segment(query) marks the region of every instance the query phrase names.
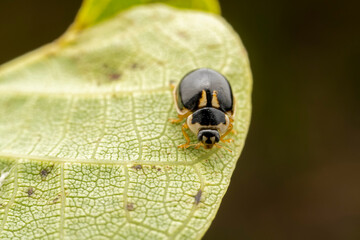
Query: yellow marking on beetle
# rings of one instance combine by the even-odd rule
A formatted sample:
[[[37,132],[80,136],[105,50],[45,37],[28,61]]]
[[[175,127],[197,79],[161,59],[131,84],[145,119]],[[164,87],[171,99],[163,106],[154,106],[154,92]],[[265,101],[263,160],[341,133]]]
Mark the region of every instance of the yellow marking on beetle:
[[[202,95],[199,101],[199,103],[198,107],[201,108],[206,106],[207,104],[207,100],[206,91],[204,90],[202,90]]]
[[[218,101],[217,95],[217,91],[214,90],[213,92],[212,103],[212,107],[216,108],[220,108],[219,99]]]

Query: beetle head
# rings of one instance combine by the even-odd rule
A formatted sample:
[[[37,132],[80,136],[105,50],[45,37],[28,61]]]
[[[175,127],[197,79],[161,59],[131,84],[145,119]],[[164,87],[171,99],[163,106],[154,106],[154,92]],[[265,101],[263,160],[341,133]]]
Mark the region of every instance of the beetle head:
[[[203,129],[198,132],[198,140],[203,144],[205,149],[209,149],[213,147],[214,145],[220,141],[220,135],[218,131],[219,130],[209,129]]]

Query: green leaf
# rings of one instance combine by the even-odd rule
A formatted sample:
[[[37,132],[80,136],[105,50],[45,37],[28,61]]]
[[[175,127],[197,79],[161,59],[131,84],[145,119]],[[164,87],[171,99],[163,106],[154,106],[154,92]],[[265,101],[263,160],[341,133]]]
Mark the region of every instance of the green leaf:
[[[219,4],[217,0],[125,0],[84,0],[83,4],[80,10],[74,25],[74,29],[82,29],[96,24],[102,21],[112,17],[120,12],[137,5],[147,4],[156,2],[160,3],[164,3],[172,6],[180,8],[202,10],[202,11],[220,14],[220,8]]]
[[[161,5],[148,5],[128,10],[114,18],[80,32],[68,32],[62,39],[17,59],[0,67],[0,239],[30,238],[30,239],[200,239],[213,220],[228,186],[232,173],[243,147],[250,120],[251,75],[247,55],[237,35],[227,23],[219,16],[202,12],[176,9]],[[222,149],[190,149],[182,150],[176,147],[185,142],[180,125],[168,123],[168,118],[177,117],[169,85],[171,81],[177,82],[188,72],[199,67],[208,67],[223,73],[231,83],[236,101],[235,129],[238,134],[229,136],[235,141],[226,145],[232,152]],[[196,137],[191,135],[192,142],[196,142]]]

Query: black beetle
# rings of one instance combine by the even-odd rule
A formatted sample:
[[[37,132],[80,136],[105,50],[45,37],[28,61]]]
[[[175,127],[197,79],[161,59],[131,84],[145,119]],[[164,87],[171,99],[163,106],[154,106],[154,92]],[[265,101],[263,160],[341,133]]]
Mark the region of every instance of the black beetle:
[[[174,87],[173,95],[178,115],[178,119],[171,119],[171,123],[178,123],[187,118],[186,122],[182,125],[182,132],[187,142],[179,146],[181,148],[187,148],[194,145],[196,149],[202,146],[206,149],[210,149],[214,146],[221,148],[222,146],[218,144],[219,141],[231,143],[232,139],[228,139],[224,140],[224,137],[232,131],[234,118],[234,99],[231,87],[227,79],[221,74],[214,70],[206,68],[201,68],[192,71],[184,76],[177,87]],[[185,130],[189,129],[197,136],[199,143],[190,145],[190,139]]]

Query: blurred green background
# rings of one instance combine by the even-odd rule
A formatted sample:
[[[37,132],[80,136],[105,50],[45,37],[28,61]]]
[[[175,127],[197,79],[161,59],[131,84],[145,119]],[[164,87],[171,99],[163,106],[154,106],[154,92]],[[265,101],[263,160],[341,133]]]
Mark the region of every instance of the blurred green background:
[[[359,112],[360,98],[360,26],[359,11],[360,5],[359,1],[326,1],[319,0],[287,1],[283,0],[265,1],[222,0],[221,4],[223,15],[240,35],[249,53],[254,78],[253,109],[252,123],[246,145],[233,176],[232,181],[215,220],[204,239],[281,239],[337,239],[345,240],[360,239],[360,116]],[[57,0],[0,0],[0,64],[51,41],[65,31],[72,21],[80,5],[80,0],[65,1]]]

